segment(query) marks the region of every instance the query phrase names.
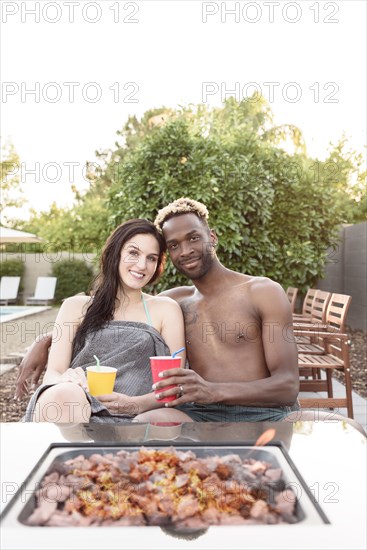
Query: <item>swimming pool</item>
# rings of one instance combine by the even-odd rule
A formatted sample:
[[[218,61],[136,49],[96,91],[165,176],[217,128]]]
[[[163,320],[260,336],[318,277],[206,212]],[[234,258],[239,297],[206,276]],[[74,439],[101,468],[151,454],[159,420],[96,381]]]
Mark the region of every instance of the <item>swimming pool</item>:
[[[11,321],[30,315],[38,313],[51,309],[51,306],[0,306],[0,323]]]

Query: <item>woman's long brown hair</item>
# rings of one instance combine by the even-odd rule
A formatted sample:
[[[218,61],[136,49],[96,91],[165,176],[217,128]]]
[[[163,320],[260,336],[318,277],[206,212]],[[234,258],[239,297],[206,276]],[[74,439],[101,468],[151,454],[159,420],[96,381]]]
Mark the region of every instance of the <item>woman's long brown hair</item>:
[[[155,282],[164,270],[166,245],[162,236],[157,230],[153,223],[144,219],[131,219],[119,225],[108,238],[102,251],[100,262],[100,271],[94,283],[94,296],[84,318],[77,331],[73,343],[73,358],[83,348],[87,334],[98,330],[107,322],[111,320],[115,311],[118,292],[123,291],[119,271],[121,251],[125,244],[135,236],[139,234],[149,234],[155,237],[159,245],[159,255],[156,270],[149,283]]]

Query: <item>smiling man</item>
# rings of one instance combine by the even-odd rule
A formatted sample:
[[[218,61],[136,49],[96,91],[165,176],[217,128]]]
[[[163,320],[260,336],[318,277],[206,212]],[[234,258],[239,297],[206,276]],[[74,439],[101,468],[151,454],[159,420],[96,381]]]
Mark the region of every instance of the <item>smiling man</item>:
[[[165,405],[169,408],[151,410],[138,416],[134,420],[143,422],[152,421],[253,421],[280,420],[290,412],[299,409],[297,398],[299,387],[297,351],[292,331],[292,317],[289,302],[280,285],[265,277],[256,277],[232,271],[221,264],[216,254],[217,236],[208,224],[208,210],[202,203],[186,198],[180,198],[159,211],[154,224],[163,232],[171,259],[176,268],[192,281],[194,285],[175,288],[162,293],[178,302],[184,314],[187,356],[189,368],[166,371],[166,376],[153,388],[161,390],[159,398],[177,393],[177,389],[164,390],[168,386],[174,384],[179,386],[181,396]],[[44,336],[38,350],[36,346],[23,361],[22,368],[16,391],[19,397],[24,393],[25,382],[30,379],[37,381],[47,359],[46,346],[51,344]]]
[[[190,368],[166,372],[167,376],[154,389],[161,389],[160,397],[175,394],[175,389],[165,390],[168,385],[179,384],[181,396],[165,406],[175,408],[171,413],[171,419],[180,420],[179,411],[185,412],[191,419],[201,421],[248,421],[278,420],[299,407],[297,400],[299,385],[297,351],[292,332],[292,316],[288,300],[281,286],[265,277],[256,277],[232,271],[221,264],[216,254],[217,236],[208,224],[208,211],[202,203],[186,198],[180,198],[159,211],[155,224],[163,233],[171,259],[176,268],[193,282],[193,286],[178,287],[161,293],[178,301],[184,314],[187,355]],[[155,410],[143,414],[138,420],[158,420],[169,417],[164,412]]]

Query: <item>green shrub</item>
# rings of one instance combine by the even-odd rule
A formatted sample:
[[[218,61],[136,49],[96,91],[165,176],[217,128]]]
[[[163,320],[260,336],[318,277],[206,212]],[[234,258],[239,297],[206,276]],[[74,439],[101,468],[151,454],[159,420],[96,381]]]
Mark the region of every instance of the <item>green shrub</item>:
[[[326,177],[315,178],[314,168],[315,162],[304,153],[300,145],[292,155],[281,149],[261,126],[261,105],[245,103],[237,104],[231,102],[214,114],[208,123],[200,122],[200,114],[179,113],[160,128],[144,136],[133,150],[128,151],[115,170],[115,180],[110,189],[110,199],[108,205],[110,230],[128,218],[145,217],[153,221],[158,210],[174,199],[185,196],[204,202],[210,213],[209,224],[217,233],[219,240],[217,251],[219,258],[227,268],[257,276],[268,276],[286,287],[296,286],[305,292],[322,275],[328,247],[335,242],[335,229],[340,221],[334,199],[333,189]],[[158,291],[175,286],[191,284],[168,262],[167,269],[156,287]]]
[[[24,262],[19,258],[14,259],[6,260],[0,262],[0,277],[7,276],[19,276],[21,277],[19,289],[20,294],[24,288],[23,280],[24,276],[25,268]]]
[[[92,280],[94,275],[92,267],[88,265],[82,260],[62,260],[54,265],[52,271],[53,276],[57,277],[57,282],[55,294],[55,298],[56,302],[60,302],[66,298],[82,292],[88,292]]]

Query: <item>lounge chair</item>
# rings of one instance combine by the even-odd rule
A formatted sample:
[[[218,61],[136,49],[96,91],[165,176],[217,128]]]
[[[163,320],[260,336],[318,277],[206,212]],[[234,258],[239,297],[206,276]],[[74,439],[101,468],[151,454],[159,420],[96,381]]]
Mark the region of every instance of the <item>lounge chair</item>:
[[[16,302],[21,278],[20,276],[2,276],[0,283],[0,303],[3,305],[8,305],[9,302]]]
[[[46,305],[54,300],[55,290],[57,281],[57,277],[38,277],[37,280],[34,296],[26,298],[26,304],[44,304]]]

